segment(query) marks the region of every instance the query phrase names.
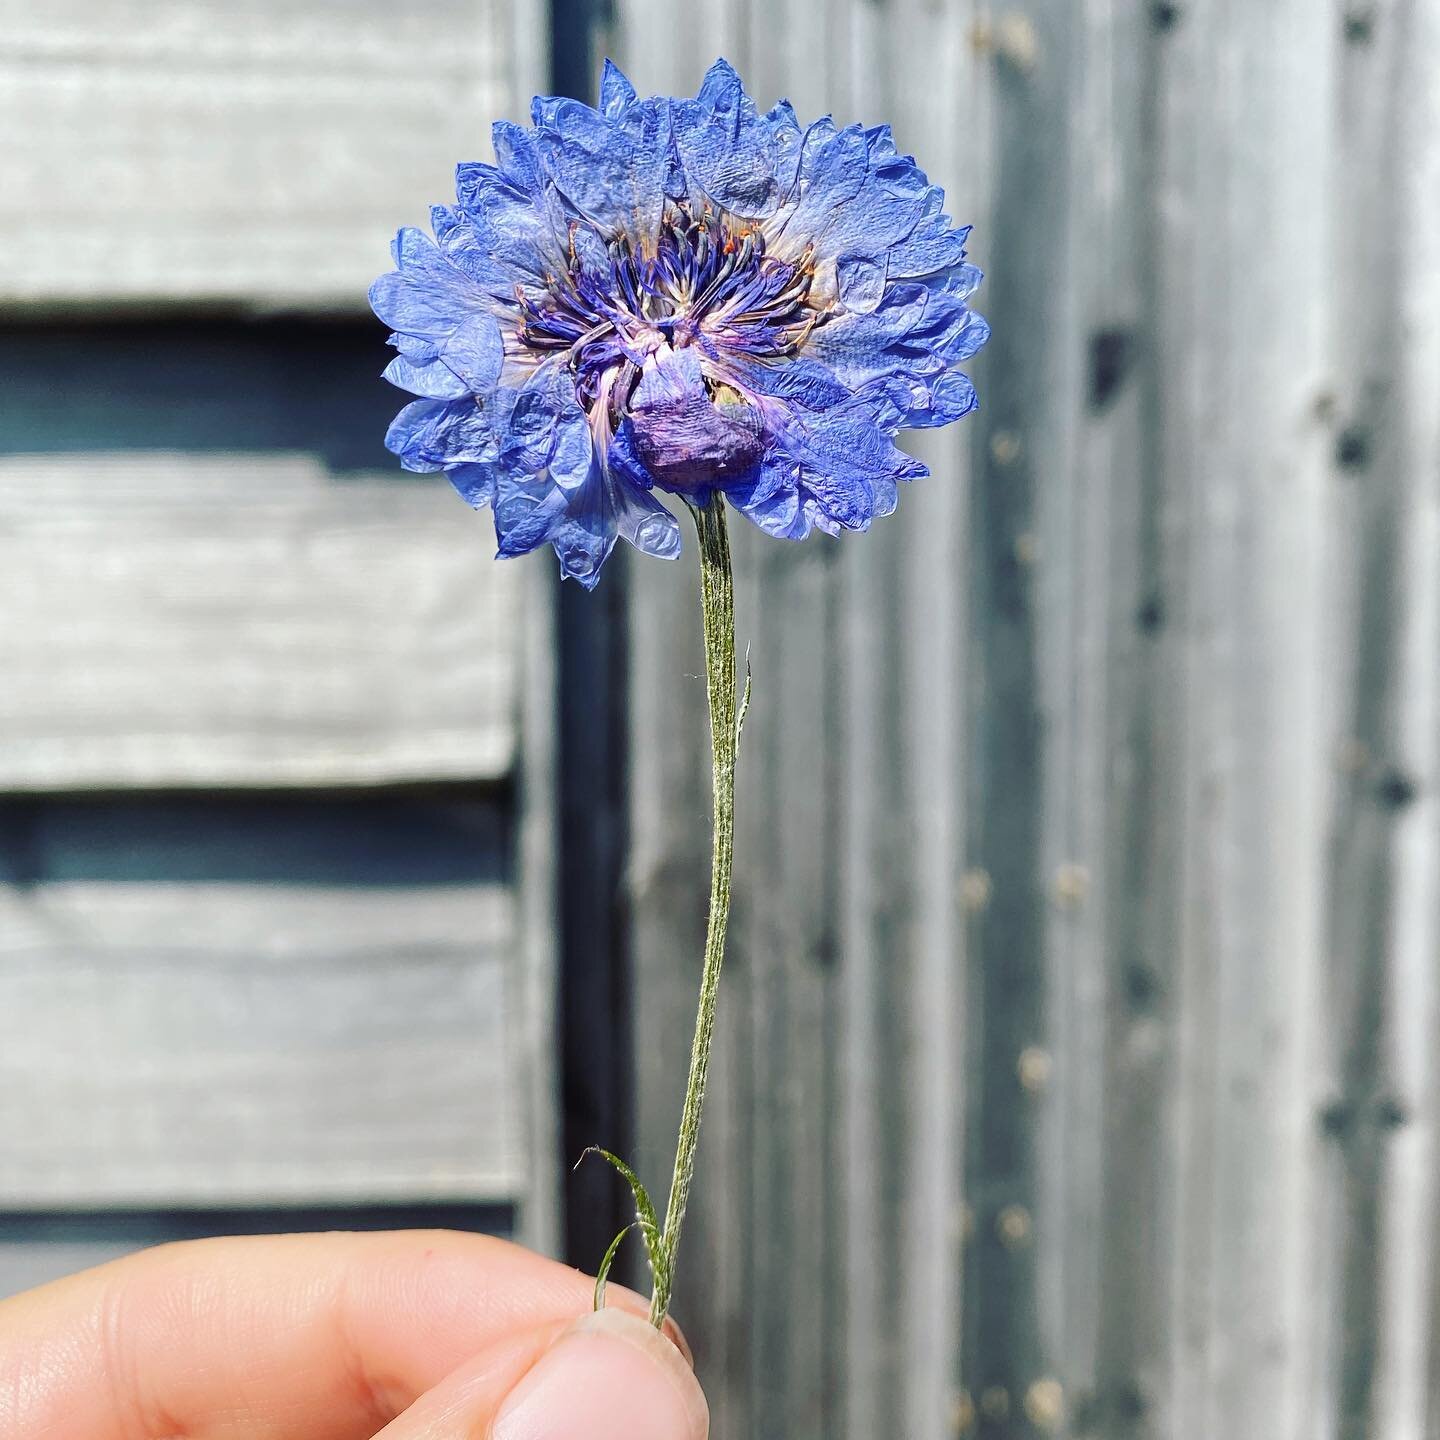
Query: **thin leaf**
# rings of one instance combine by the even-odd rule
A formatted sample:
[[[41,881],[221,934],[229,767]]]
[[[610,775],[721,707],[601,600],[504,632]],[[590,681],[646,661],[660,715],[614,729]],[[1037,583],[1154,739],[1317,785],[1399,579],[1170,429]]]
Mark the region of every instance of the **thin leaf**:
[[[750,707],[752,686],[752,674],[750,658],[750,647],[747,642],[745,654],[745,683],[739,706],[736,724],[736,742],[738,746],[741,733]]]
[[[597,1272],[594,1293],[594,1310],[597,1312],[603,1309],[608,1277],[621,1245],[628,1235],[639,1226],[639,1222],[635,1221],[625,1226],[615,1237],[605,1252]]]
[[[625,1179],[631,1190],[636,1207],[637,1218],[635,1225],[640,1230],[652,1271],[657,1277],[665,1272],[665,1260],[662,1242],[662,1231],[656,1210],[644,1185],[629,1165],[613,1153],[598,1146],[591,1146],[582,1154],[581,1161],[591,1154],[597,1155],[605,1160]]]

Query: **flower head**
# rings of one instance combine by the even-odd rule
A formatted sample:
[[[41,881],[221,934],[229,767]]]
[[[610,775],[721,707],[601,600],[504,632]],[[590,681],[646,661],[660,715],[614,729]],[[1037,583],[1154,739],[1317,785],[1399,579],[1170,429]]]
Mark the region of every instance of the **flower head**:
[[[837,127],[828,117],[803,127],[786,101],[761,115],[727,62],[711,67],[696,99],[642,98],[607,61],[598,110],[568,99],[537,97],[529,129],[501,121],[493,130],[496,164],[461,164],[455,205],[433,208],[434,241],[416,229],[402,229],[393,247],[397,269],[375,282],[369,297],[398,351],[385,376],[418,397],[391,424],[386,443],[411,471],[444,471],[471,505],[493,504],[501,556],[553,545],[564,574],[592,587],[618,535],[653,556],[679,553],[679,525],[656,491],[704,504],[715,489],[768,534],[787,539],[863,528],[894,509],[898,482],[927,472],[892,442],[899,429],[949,424],[976,406],[974,388],[957,366],[982,346],[989,329],[966,303],[981,274],[964,259],[965,234],[943,212],[943,194],[893,142],[888,128]]]

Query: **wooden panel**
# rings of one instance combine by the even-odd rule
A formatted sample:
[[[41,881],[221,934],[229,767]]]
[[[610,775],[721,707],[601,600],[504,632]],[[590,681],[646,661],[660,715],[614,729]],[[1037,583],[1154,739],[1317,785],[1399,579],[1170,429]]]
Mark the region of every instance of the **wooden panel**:
[[[755,695],[741,746],[735,906],[706,1122],[675,1307],[695,1345],[717,1437],[949,1434],[954,1413],[962,1227],[958,1199],[965,1060],[961,1034],[964,938],[958,901],[964,776],[959,769],[965,594],[950,577],[966,541],[966,432],[924,447],[936,476],[906,489],[899,513],[866,536],[785,546],[733,519],[739,643],[751,649]],[[634,564],[632,571],[633,936],[639,1156],[645,1175],[660,1186],[672,1152],[697,984],[708,868],[706,728],[693,545],[679,566]],[[692,25],[664,7],[637,1],[620,7],[616,48],[642,88],[692,90],[718,50],[737,63],[762,102],[787,93],[805,117],[834,109],[841,119],[893,120],[968,216],[978,185],[959,142],[974,102],[968,16],[914,4],[879,19],[868,6],[830,5],[818,42],[811,11],[800,4],[712,6]],[[898,51],[921,24],[934,41],[919,71],[900,67]]]
[[[366,287],[385,262],[385,246],[398,224],[425,224],[429,205],[448,197],[457,160],[487,158],[490,120],[519,110],[542,79],[540,7],[532,0],[433,0],[402,7],[375,0],[254,0],[215,6],[180,0],[58,0],[42,5],[5,0],[0,11],[0,130],[24,140],[6,147],[0,169],[0,302],[232,301],[363,308]]]
[[[337,476],[307,455],[187,455],[142,453],[0,458],[0,607],[11,619],[1,632],[0,789],[25,790],[185,786],[337,785],[496,776],[508,770],[514,751],[516,574],[494,562],[490,521],[472,516],[442,479],[398,480],[371,472]]]
[[[527,1174],[517,1238],[545,1254],[565,1256],[562,1163],[564,1037],[558,1017],[561,979],[558,952],[560,926],[556,735],[558,694],[555,653],[555,592],[558,584],[545,556],[519,579],[523,599],[519,633],[513,638],[520,656],[522,745],[516,775],[513,863],[516,871],[515,1022],[511,1050],[521,1065]]]
[[[1341,323],[1345,351],[1333,394],[1336,437],[1328,550],[1337,602],[1329,665],[1338,737],[1328,916],[1322,1120],[1330,1179],[1324,1210],[1323,1368],[1317,1428],[1338,1437],[1431,1435],[1440,1423],[1440,1311],[1435,1307],[1440,1273],[1436,1041],[1440,1028],[1435,959],[1440,942],[1440,568],[1436,560],[1440,505],[1440,131],[1440,96],[1434,82],[1440,51],[1440,4],[1384,3],[1344,18],[1337,90],[1338,213],[1345,228],[1356,293]]]
[[[1440,1390],[1435,1070],[1440,624],[1440,476],[1438,4],[1015,4],[991,15],[968,3],[794,6],[724,3],[681,23],[653,0],[624,0],[616,44],[641,89],[691,88],[716,50],[736,61],[762,101],[787,91],[803,112],[893,120],[972,220],[995,339],[976,367],[984,408],[965,433],[925,449],[938,468],[870,538],[790,549],[739,533],[741,639],[754,639],[755,703],[743,745],[735,914],[710,1110],[677,1301],[714,1397],[715,1434],[1201,1437],[1406,1440],[1436,1431]],[[688,1038],[706,878],[704,720],[692,576],[637,564],[631,608],[638,1150],[648,1179],[664,1179]]]
[[[515,1200],[528,1178],[521,1005],[515,982],[513,896],[505,881],[497,816],[487,805],[374,801],[310,806],[37,805],[9,819],[0,918],[0,1206],[23,1208],[447,1199]]]

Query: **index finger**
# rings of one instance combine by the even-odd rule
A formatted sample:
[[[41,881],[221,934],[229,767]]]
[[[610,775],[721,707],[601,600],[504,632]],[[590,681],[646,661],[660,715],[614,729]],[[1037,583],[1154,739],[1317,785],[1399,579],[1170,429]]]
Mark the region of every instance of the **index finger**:
[[[0,1305],[0,1433],[56,1440],[124,1440],[181,1435],[194,1440],[355,1440],[372,1435],[463,1361],[503,1341],[510,1345],[533,1333],[537,1354],[549,1337],[591,1307],[591,1282],[578,1272],[491,1237],[439,1231],[207,1239],[160,1247],[78,1275]],[[643,1311],[639,1297],[615,1288],[614,1303]]]

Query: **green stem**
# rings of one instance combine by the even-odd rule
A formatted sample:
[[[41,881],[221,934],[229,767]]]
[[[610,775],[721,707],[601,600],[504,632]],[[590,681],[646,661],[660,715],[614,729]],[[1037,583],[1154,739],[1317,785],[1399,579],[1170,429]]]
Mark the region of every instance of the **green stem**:
[[[692,507],[699,540],[703,621],[712,745],[713,801],[713,839],[710,906],[698,1009],[674,1169],[651,1301],[650,1320],[657,1328],[663,1326],[670,1304],[676,1257],[692,1181],[715,1022],[730,900],[734,823],[734,784],[741,710],[738,714],[732,574],[723,502],[716,491],[705,507]]]

